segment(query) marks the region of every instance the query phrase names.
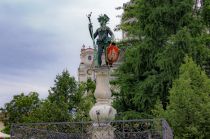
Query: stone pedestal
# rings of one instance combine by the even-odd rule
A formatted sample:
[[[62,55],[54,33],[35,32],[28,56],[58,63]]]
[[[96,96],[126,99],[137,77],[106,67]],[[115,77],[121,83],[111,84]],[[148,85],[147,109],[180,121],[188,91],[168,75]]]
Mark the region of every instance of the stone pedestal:
[[[115,138],[114,131],[115,130],[111,125],[108,125],[104,126],[99,126],[93,127],[92,135],[91,139],[114,139]]]
[[[89,113],[90,114],[90,118],[94,121],[92,133],[92,139],[113,139],[114,137],[114,128],[110,125],[110,121],[115,119],[116,111],[111,105],[111,92],[109,82],[109,69],[106,67],[104,67],[102,68],[95,69],[96,75],[96,87],[94,95],[96,99],[96,103],[91,109]]]

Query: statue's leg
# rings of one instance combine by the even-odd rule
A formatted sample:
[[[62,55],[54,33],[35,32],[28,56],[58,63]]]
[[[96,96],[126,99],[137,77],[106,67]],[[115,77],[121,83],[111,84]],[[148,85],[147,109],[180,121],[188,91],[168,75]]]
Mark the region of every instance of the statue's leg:
[[[107,52],[107,50],[108,44],[104,46],[105,58],[106,65],[108,65]]]
[[[98,65],[101,66],[102,62],[101,56],[102,58],[103,49],[101,45],[99,46],[98,47]]]

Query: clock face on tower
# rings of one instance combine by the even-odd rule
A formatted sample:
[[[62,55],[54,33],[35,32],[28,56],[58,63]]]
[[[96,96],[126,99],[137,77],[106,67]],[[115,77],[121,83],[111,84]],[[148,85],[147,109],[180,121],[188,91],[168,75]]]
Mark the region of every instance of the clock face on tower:
[[[91,75],[92,74],[92,70],[90,69],[88,69],[87,72],[88,75]]]

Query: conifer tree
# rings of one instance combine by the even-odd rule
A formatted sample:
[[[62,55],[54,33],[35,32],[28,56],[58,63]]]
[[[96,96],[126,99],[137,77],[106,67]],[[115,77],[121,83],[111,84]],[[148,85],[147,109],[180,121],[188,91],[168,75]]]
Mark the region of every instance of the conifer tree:
[[[196,1],[192,0],[175,0],[177,1],[169,0],[132,0],[133,4],[130,10],[127,6],[123,19],[136,17],[138,26],[133,26],[133,28],[127,23],[122,23],[123,29],[128,32],[128,35],[133,36],[132,31],[133,30],[137,31],[134,33],[139,33],[139,39],[138,43],[132,44],[132,47],[128,48],[125,56],[125,60],[117,72],[119,77],[117,83],[120,85],[121,89],[120,93],[116,95],[116,99],[114,104],[118,111],[119,112],[131,111],[143,113],[143,117],[151,114],[151,110],[159,97],[160,97],[164,110],[169,102],[168,95],[174,79],[178,78],[180,66],[183,62],[186,54],[192,57],[194,61],[200,65],[204,64],[209,57],[209,50],[205,42],[202,41],[203,37],[207,34],[206,29],[203,23],[203,18],[201,18],[201,12],[194,13],[194,6]]]
[[[209,119],[210,113],[210,81],[204,71],[202,71],[200,67],[195,64],[191,58],[185,57],[185,64],[181,65],[179,78],[173,81],[173,85],[170,91],[170,97],[169,95],[170,102],[165,111],[162,108],[160,104],[156,104],[156,109],[153,111],[155,115],[164,118],[166,118],[173,130],[176,138],[186,138],[190,139],[195,138],[206,138],[206,139],[210,137],[210,117]]]

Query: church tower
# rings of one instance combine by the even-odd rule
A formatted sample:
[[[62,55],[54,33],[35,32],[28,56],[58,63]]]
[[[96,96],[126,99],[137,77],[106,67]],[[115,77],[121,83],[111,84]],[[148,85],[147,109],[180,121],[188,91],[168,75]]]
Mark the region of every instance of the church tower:
[[[86,49],[85,45],[83,45],[81,50],[80,57],[81,62],[80,63],[78,70],[78,79],[79,83],[84,82],[88,81],[86,80],[89,79],[94,80],[95,78],[93,70],[92,72],[93,57],[94,53],[94,49],[89,47],[87,48]]]

